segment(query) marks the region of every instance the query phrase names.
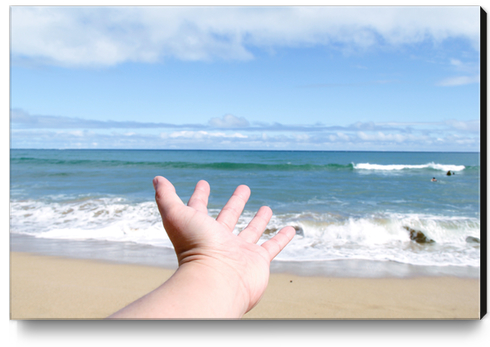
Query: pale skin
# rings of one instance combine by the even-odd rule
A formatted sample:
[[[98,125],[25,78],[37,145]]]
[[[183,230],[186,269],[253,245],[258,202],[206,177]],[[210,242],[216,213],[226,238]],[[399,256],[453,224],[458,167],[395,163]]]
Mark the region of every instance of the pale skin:
[[[112,319],[239,319],[257,304],[267,287],[272,259],[291,241],[295,234],[295,229],[287,226],[261,245],[257,243],[272,216],[271,208],[265,206],[261,207],[248,226],[237,235],[232,232],[251,194],[250,189],[244,185],[238,186],[215,220],[207,214],[207,207],[211,186],[204,180],[198,182],[187,206],[179,198],[173,185],[165,177],[157,176],[153,181],[156,193],[156,202],[161,215],[165,230],[174,246],[179,266],[175,273],[163,284],[151,292],[108,317]]]

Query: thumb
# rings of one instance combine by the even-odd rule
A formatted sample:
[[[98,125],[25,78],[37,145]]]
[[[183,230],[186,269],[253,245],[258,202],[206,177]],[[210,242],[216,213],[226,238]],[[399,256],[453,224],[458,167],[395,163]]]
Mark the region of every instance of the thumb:
[[[155,199],[160,212],[162,215],[167,214],[169,210],[175,206],[183,205],[183,203],[176,193],[175,187],[172,184],[172,183],[165,178],[160,176],[158,176],[153,179],[153,184],[155,191]]]

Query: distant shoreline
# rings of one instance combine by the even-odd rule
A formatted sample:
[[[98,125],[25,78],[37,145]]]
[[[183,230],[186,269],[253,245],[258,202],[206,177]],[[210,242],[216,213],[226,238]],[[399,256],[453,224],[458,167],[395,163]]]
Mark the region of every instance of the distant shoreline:
[[[482,151],[392,151],[370,150],[292,150],[270,149],[204,149],[200,148],[192,149],[174,149],[170,148],[166,149],[156,149],[150,148],[146,149],[124,148],[10,148],[10,150],[57,150],[64,151],[62,150],[85,151],[156,151],[206,151],[229,152],[239,151],[246,152],[330,152],[353,153],[429,153],[476,153],[480,154]]]

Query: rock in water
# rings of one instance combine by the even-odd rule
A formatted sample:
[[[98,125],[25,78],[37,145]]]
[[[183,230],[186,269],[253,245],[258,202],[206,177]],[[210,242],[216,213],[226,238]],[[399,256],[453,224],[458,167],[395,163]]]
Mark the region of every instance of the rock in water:
[[[416,230],[406,226],[403,227],[410,233],[410,239],[418,243],[435,243],[435,241],[427,237],[422,231]]]
[[[296,235],[298,235],[304,237],[304,233],[303,229],[299,226],[293,226],[296,231]]]
[[[475,237],[469,236],[464,240],[468,243],[480,243],[480,239]]]
[[[280,229],[276,228],[266,228],[264,232],[264,234],[268,235],[272,235],[278,231]],[[304,233],[303,229],[299,226],[293,226],[293,227],[296,231],[296,235],[298,235],[304,237]]]

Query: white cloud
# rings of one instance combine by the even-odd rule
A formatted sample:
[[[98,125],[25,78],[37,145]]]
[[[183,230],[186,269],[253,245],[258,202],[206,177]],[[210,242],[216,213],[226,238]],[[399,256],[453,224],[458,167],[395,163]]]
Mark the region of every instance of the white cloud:
[[[369,130],[374,130],[375,128],[375,123],[373,122],[357,122],[351,125],[351,126],[358,129]]]
[[[83,131],[77,130],[76,131],[72,131],[66,132],[69,134],[73,136],[79,137],[83,137],[85,135]]]
[[[463,65],[463,64],[460,60],[456,59],[450,59],[450,64],[454,66],[459,67]]]
[[[237,59],[241,60],[254,59],[249,47],[257,47],[269,50],[275,47],[292,47],[318,45],[341,45],[346,51],[364,49],[378,45],[401,45],[417,43],[428,40],[437,43],[453,37],[468,39],[479,50],[479,7],[397,7],[225,7],[22,7],[11,7],[11,48],[13,59],[36,59],[38,63],[46,63],[70,66],[108,66],[128,61],[139,62],[156,62],[168,57],[187,60]]]
[[[350,141],[350,137],[347,135],[343,133],[338,132],[337,135],[340,140],[345,141]]]
[[[478,73],[480,69],[480,65],[478,60],[474,61],[463,61],[459,59],[451,58],[450,57],[449,64],[454,70],[455,70],[461,73],[464,73],[469,75]],[[463,56],[468,55],[463,53]]]
[[[452,76],[444,79],[436,83],[436,85],[445,87],[452,86],[458,86],[470,84],[479,83],[480,81],[480,65],[478,60],[474,61],[463,61],[459,59],[451,58],[449,61],[449,67],[453,72],[453,74],[457,74],[460,76]]]
[[[183,124],[179,125],[166,123],[159,123],[128,121],[103,121],[91,119],[83,119],[63,116],[41,115],[32,115],[21,109],[12,109],[10,115],[10,119],[13,126],[28,129],[38,128],[53,129],[57,128],[72,129],[95,129],[128,128],[132,129],[139,128],[146,128],[150,129],[159,128],[203,128],[207,126],[200,124]]]
[[[367,134],[364,132],[358,132],[357,134],[358,138],[364,141],[371,142],[391,142],[402,143],[406,141],[411,138],[411,139],[415,139],[417,137],[408,135],[404,135],[397,133],[389,133],[387,134],[383,132],[380,132]]]
[[[310,140],[310,136],[307,134],[294,134],[293,136],[296,141],[301,142],[306,142]]]
[[[462,131],[476,132],[476,133],[480,132],[480,120],[466,121],[450,120],[445,122],[447,123],[446,124],[453,128],[457,130]]]
[[[351,150],[448,151],[479,151],[480,140],[478,135],[467,131],[459,132],[449,132],[442,130],[434,131],[429,134],[422,132],[403,134],[391,131],[357,131],[332,133],[328,132],[300,133],[295,132],[277,133],[269,133],[261,132],[244,135],[237,132],[233,133],[205,131],[180,131],[157,134],[144,134],[136,132],[130,136],[123,132],[109,132],[99,129],[95,131],[56,131],[40,129],[11,129],[11,148],[94,148],[113,148],[158,149],[172,148],[189,149],[258,149],[317,150]]]
[[[136,123],[126,124],[110,123],[113,127],[95,126],[92,120],[84,120],[80,122],[60,116],[52,119],[45,116],[32,116],[25,112],[17,111],[11,113],[12,125],[17,121],[25,127],[11,126],[11,148],[93,148],[97,142],[97,148],[143,148],[220,149],[274,149],[335,150],[411,150],[474,151],[478,151],[480,143],[480,120],[463,121],[454,119],[438,122],[393,122],[379,123],[367,121],[355,123],[349,126],[299,125],[266,124],[227,129],[225,125],[239,125],[239,118],[234,116],[218,118],[218,125],[223,125],[219,129],[201,124],[188,125],[164,124]],[[70,124],[62,129],[52,126],[55,122]],[[181,131],[170,130],[175,128],[186,129]],[[169,130],[161,132],[162,127]]]
[[[476,83],[480,83],[480,75],[476,75],[472,76],[460,76],[447,78],[437,83],[437,85],[442,86],[458,86]]]
[[[247,138],[248,136],[239,133],[229,134],[218,132],[196,131],[180,131],[176,132],[172,132],[171,134],[161,134],[161,138],[176,138],[197,139],[223,138]]]
[[[236,128],[241,127],[239,128],[247,127],[250,125],[248,121],[245,118],[241,117],[237,117],[233,115],[229,114],[225,115],[221,118],[216,117],[209,120],[209,125],[216,128]]]

